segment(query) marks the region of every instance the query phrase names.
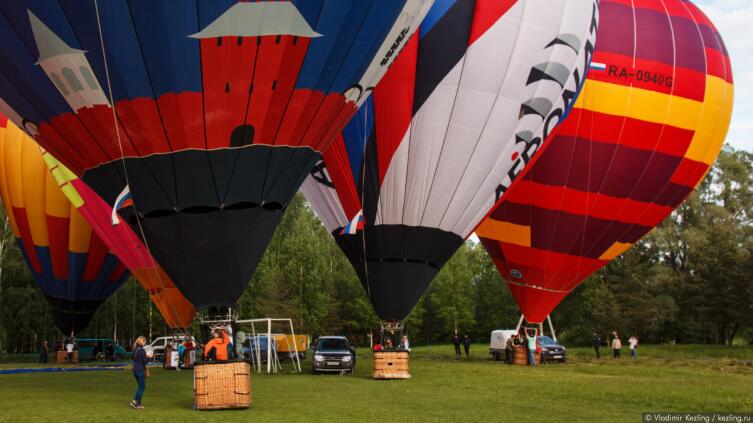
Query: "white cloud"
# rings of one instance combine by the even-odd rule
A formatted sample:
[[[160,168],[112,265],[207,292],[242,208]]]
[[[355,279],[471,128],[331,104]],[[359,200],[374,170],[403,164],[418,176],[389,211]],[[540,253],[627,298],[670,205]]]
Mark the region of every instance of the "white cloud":
[[[735,84],[735,107],[727,142],[737,148],[753,151],[753,0],[698,0],[696,3],[708,16],[717,28],[725,42],[731,59]]]

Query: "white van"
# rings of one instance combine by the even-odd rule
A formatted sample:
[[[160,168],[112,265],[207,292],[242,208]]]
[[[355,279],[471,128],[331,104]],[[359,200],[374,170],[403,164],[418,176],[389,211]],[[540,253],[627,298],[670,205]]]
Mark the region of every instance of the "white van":
[[[153,354],[153,360],[157,362],[165,362],[165,348],[169,342],[176,342],[181,343],[190,338],[195,346],[196,343],[193,337],[189,337],[184,335],[179,335],[177,336],[171,336],[161,337],[154,339],[151,343],[144,346],[144,349],[148,356],[150,352]]]
[[[498,361],[504,357],[505,353],[505,347],[508,340],[513,336],[517,334],[517,330],[495,330],[491,332],[490,345],[490,349],[489,347],[491,357],[493,360]]]

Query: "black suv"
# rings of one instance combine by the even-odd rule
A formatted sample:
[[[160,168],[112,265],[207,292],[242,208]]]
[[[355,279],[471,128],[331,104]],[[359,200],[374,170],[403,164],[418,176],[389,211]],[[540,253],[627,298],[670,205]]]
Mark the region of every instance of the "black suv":
[[[318,339],[315,345],[311,346],[314,351],[312,362],[312,369],[313,373],[326,372],[352,373],[355,367],[356,357],[355,349],[351,346],[346,338],[342,336],[323,336]]]
[[[562,363],[566,362],[566,351],[565,347],[557,343],[551,338],[547,336],[538,336],[537,340],[541,349],[541,362],[547,362],[558,361]]]

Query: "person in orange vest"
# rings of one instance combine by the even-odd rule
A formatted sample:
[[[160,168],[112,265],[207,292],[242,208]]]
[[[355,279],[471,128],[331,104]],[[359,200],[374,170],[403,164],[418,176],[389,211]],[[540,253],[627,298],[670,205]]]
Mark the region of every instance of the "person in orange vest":
[[[220,332],[216,331],[213,332],[213,339],[211,340],[205,345],[203,353],[204,359],[212,361],[228,361],[228,353],[229,337],[224,330]]]

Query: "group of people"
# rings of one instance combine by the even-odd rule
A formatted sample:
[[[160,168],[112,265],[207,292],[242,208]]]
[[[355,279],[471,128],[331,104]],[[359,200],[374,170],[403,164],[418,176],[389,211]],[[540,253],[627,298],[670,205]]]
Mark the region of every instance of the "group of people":
[[[616,330],[611,332],[609,345],[613,352],[613,358],[620,358],[621,356],[622,342]],[[600,349],[602,345],[602,338],[598,333],[594,332],[592,342],[596,358],[601,358]],[[628,341],[631,357],[636,360],[637,356],[638,340],[636,336],[631,336]]]
[[[178,355],[178,365],[176,370],[180,370],[185,367],[186,363],[185,361],[186,355],[196,348],[191,338],[187,338],[185,341],[181,342],[175,341],[170,343],[170,347],[172,351],[177,351]]]
[[[462,344],[466,357],[469,357],[470,350],[471,340],[468,334],[463,334],[465,335],[461,338],[456,330],[455,331],[451,339],[455,349],[455,354],[457,359],[460,359],[462,356],[460,346]]]
[[[536,367],[536,363],[535,356],[536,352],[540,352],[540,347],[538,343],[538,330],[534,328],[520,328],[518,332],[507,339],[505,346],[505,362],[508,364],[512,364],[514,356],[515,350],[519,348],[525,348],[528,366]]]
[[[75,349],[75,336],[68,336],[61,339],[58,345],[57,351],[66,351],[66,363],[73,363],[73,353]],[[45,340],[40,343],[39,358],[38,364],[47,364],[49,359],[49,343]]]
[[[410,352],[410,344],[407,336],[403,335],[400,339],[400,342],[398,343],[393,342],[394,334],[386,334],[382,333],[380,336],[380,341],[373,344],[372,351],[406,351]]]

